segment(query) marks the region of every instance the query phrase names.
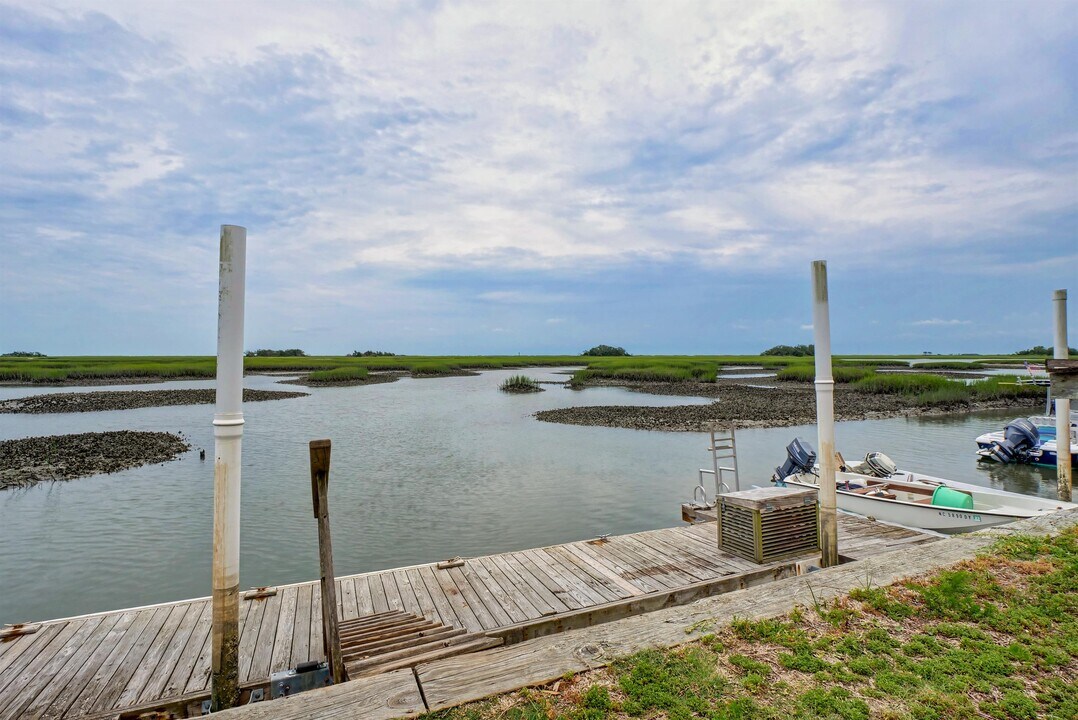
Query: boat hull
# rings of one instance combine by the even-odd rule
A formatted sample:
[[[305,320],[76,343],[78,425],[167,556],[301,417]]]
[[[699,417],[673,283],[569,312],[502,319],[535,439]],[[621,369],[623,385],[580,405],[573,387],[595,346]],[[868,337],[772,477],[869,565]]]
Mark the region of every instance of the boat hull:
[[[931,488],[941,484],[973,494],[975,500],[985,494],[1011,506],[994,509],[976,509],[971,510],[872,497],[842,489],[842,484],[858,483],[868,480],[880,480],[851,473],[839,472],[837,478],[839,485],[836,492],[837,507],[841,510],[865,516],[876,520],[948,534],[969,532],[1049,513],[1065,507],[1077,507],[1070,503],[1019,495],[1003,491],[992,491],[962,483],[906,474],[911,485]],[[785,478],[786,484],[811,489],[818,489],[815,475],[802,480],[799,475]]]

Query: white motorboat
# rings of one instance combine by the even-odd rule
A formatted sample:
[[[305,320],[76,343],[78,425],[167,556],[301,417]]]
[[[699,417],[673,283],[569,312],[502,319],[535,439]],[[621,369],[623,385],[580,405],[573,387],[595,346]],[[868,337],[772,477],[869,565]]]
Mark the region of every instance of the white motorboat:
[[[1056,435],[1056,415],[1046,415],[1012,419],[1003,430],[985,433],[976,438],[980,459],[1003,463],[1017,462],[1048,466],[1055,466],[1057,462],[1058,439]],[[1078,466],[1078,412],[1071,411],[1067,443],[1070,447],[1072,466]]]
[[[869,453],[864,462],[855,463],[841,462],[836,477],[837,505],[839,509],[882,521],[949,534],[967,532],[1078,506],[1073,503],[1013,493],[906,471],[899,471],[893,462],[881,453]],[[788,458],[771,479],[774,483],[818,489],[818,467],[815,453],[805,440],[796,439],[787,448]]]

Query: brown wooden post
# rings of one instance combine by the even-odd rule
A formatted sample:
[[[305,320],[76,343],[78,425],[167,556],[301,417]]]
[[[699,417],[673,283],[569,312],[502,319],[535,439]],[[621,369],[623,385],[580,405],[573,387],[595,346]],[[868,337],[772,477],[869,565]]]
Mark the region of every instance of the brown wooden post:
[[[338,622],[328,505],[328,482],[331,452],[331,440],[312,440],[309,445],[312,491],[314,515],[318,522],[319,555],[321,574],[321,593],[324,647],[334,683],[338,684],[346,680],[341,651]]]

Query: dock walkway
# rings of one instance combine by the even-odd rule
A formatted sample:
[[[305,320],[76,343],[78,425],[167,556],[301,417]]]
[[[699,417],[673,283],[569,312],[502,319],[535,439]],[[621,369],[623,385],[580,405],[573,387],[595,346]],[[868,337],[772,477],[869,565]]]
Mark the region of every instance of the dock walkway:
[[[788,561],[759,565],[717,550],[714,524],[704,523],[472,558],[457,567],[439,569],[436,563],[337,578],[338,613],[343,621],[398,610],[448,626],[513,642],[616,619],[786,577],[797,572],[796,563]],[[167,706],[176,709],[200,702],[209,693],[210,601],[204,598],[42,622],[35,632],[0,642],[0,720],[19,718],[134,717],[139,710]],[[323,658],[320,592],[316,581],[278,587],[268,596],[246,599],[241,602],[240,681],[247,688],[266,685],[270,673]],[[935,541],[939,537],[840,514],[840,554],[857,560],[909,545]]]

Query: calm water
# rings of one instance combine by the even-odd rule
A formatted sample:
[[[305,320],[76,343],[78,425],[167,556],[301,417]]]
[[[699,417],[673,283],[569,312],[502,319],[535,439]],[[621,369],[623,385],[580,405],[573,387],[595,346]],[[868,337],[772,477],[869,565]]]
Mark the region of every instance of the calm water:
[[[710,467],[706,435],[569,426],[538,422],[530,415],[537,410],[576,405],[673,405],[707,401],[633,393],[619,388],[596,388],[577,392],[550,385],[539,394],[505,395],[496,388],[512,371],[491,371],[476,377],[412,380],[364,387],[312,389],[308,398],[245,405],[241,582],[243,587],[311,580],[318,574],[316,530],[311,510],[307,441],[328,436],[333,442],[330,497],[336,571],[344,574],[563,542],[674,525],[680,521],[679,503],[690,498],[698,467]],[[212,405],[59,415],[0,415],[0,439],[115,429],[181,431],[195,448],[177,461],[118,473],[0,493],[0,623],[45,619],[210,594],[213,468]],[[901,466],[959,480],[1033,494],[1054,495],[1054,472],[1047,469],[981,466],[975,461],[973,438],[1018,413],[997,412],[978,415],[839,423],[835,435],[846,458],[882,449]],[[791,438],[800,434],[815,443],[815,427],[738,431],[742,485],[765,484]],[[266,376],[250,376],[247,387],[289,389]],[[40,389],[0,388],[0,399],[39,393]],[[527,373],[544,381],[565,379],[546,368]],[[176,382],[151,387],[208,387],[210,382]],[[206,448],[210,461],[200,462],[197,448]]]

